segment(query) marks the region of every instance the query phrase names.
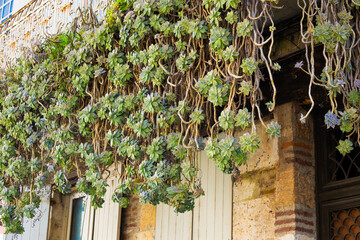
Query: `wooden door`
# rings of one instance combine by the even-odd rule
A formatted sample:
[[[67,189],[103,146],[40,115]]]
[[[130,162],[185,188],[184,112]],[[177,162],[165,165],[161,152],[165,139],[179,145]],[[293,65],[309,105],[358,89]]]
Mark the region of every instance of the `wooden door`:
[[[317,129],[315,138],[316,142],[317,188],[318,210],[318,221],[319,239],[344,240],[360,240],[360,147],[355,144],[354,150],[350,153],[342,156],[336,148],[339,139],[344,139],[347,137],[338,130]]]

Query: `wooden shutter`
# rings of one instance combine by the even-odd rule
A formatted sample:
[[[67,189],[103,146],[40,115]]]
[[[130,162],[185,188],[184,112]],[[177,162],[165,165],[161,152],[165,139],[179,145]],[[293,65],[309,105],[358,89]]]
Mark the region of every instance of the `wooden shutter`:
[[[178,214],[174,213],[174,209],[164,204],[158,204],[156,214],[156,240],[173,240],[181,239],[204,240],[230,240],[232,232],[232,180],[230,175],[222,173],[216,166],[215,162],[208,159],[206,152],[202,151],[199,155],[199,165],[202,187],[205,191],[205,195],[196,200],[194,210],[184,214]]]
[[[121,209],[119,204],[112,201],[111,197],[119,182],[119,180],[114,176],[107,180],[109,186],[106,193],[105,197],[105,201],[102,208],[96,210],[95,212],[94,235],[93,240],[119,240],[120,233],[121,213]]]
[[[232,222],[232,182],[231,175],[222,173],[217,167],[214,161],[208,159],[206,152],[202,151],[199,158],[199,168],[201,172],[201,179],[202,187],[205,191],[205,195],[196,200],[193,216],[193,240],[219,240],[217,239],[227,240],[231,240]]]
[[[47,187],[44,191],[42,195],[42,200],[40,204],[39,208],[36,212],[35,217],[32,219],[24,218],[23,223],[24,230],[25,230],[23,234],[17,235],[19,234],[9,234],[5,235],[5,239],[8,240],[16,239],[19,240],[47,240],[47,234],[49,218],[50,200],[50,187]]]
[[[165,204],[161,204],[157,206],[156,213],[156,227],[155,231],[156,233],[155,240],[191,240],[192,228],[192,212],[180,213],[175,213],[174,208],[169,206]]]

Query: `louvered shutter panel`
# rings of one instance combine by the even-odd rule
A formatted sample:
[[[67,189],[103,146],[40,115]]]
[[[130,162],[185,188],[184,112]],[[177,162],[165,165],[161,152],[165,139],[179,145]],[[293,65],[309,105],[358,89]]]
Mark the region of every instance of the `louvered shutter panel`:
[[[83,214],[84,217],[81,229],[82,235],[81,233],[82,239],[83,240],[92,240],[92,233],[94,221],[94,208],[91,204],[91,197],[86,195],[84,200],[85,202],[85,210]]]
[[[158,204],[156,214],[156,240],[173,240],[181,239],[204,240],[226,240],[231,239],[232,225],[232,180],[230,175],[222,173],[216,166],[215,162],[208,159],[206,152],[202,151],[199,155],[199,165],[202,187],[205,191],[205,195],[196,200],[194,210],[184,214],[178,214],[174,213],[174,209],[164,204]]]
[[[121,209],[119,204],[112,201],[111,197],[114,191],[119,183],[119,179],[114,175],[107,180],[108,185],[107,191],[105,197],[105,201],[102,208],[96,210],[95,212],[94,235],[93,240],[119,240],[120,231],[121,215]]]
[[[227,240],[231,240],[232,222],[232,182],[231,175],[222,173],[217,167],[214,161],[208,159],[206,152],[202,151],[199,158],[199,168],[201,171],[201,179],[202,187],[205,191],[205,195],[196,200],[193,216],[193,240],[219,240],[217,239]]]
[[[174,208],[169,206],[165,204],[158,204],[156,211],[156,227],[155,231],[156,233],[155,240],[191,240],[192,222],[192,213],[191,211],[184,213],[175,213]]]

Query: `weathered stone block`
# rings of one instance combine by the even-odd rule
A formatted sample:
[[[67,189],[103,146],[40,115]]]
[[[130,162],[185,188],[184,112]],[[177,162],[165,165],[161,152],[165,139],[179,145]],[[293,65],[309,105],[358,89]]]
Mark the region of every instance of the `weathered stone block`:
[[[274,205],[274,195],[268,195],[268,196],[241,202],[234,203],[233,216],[233,240],[249,240],[258,239],[269,240],[275,238],[275,221],[274,212],[275,214]]]

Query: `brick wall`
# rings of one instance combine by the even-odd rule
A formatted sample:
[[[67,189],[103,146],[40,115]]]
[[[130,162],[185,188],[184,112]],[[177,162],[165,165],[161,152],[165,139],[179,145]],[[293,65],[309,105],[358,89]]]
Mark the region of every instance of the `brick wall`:
[[[315,165],[313,131],[312,119],[310,117],[305,124],[299,123],[300,113],[305,111],[296,104],[292,103],[288,103],[278,107],[277,118],[282,123],[283,129],[283,135],[279,140],[279,164],[277,168],[276,190],[275,194],[276,198],[275,205],[276,210],[275,215],[276,220],[275,225],[275,231],[276,239],[305,239],[316,239],[316,215],[315,192]]]
[[[122,209],[121,218],[121,240],[127,240],[148,239],[155,239],[155,225],[156,207],[148,204],[145,205],[140,203],[138,197],[133,197],[130,199],[130,203],[126,209]]]

